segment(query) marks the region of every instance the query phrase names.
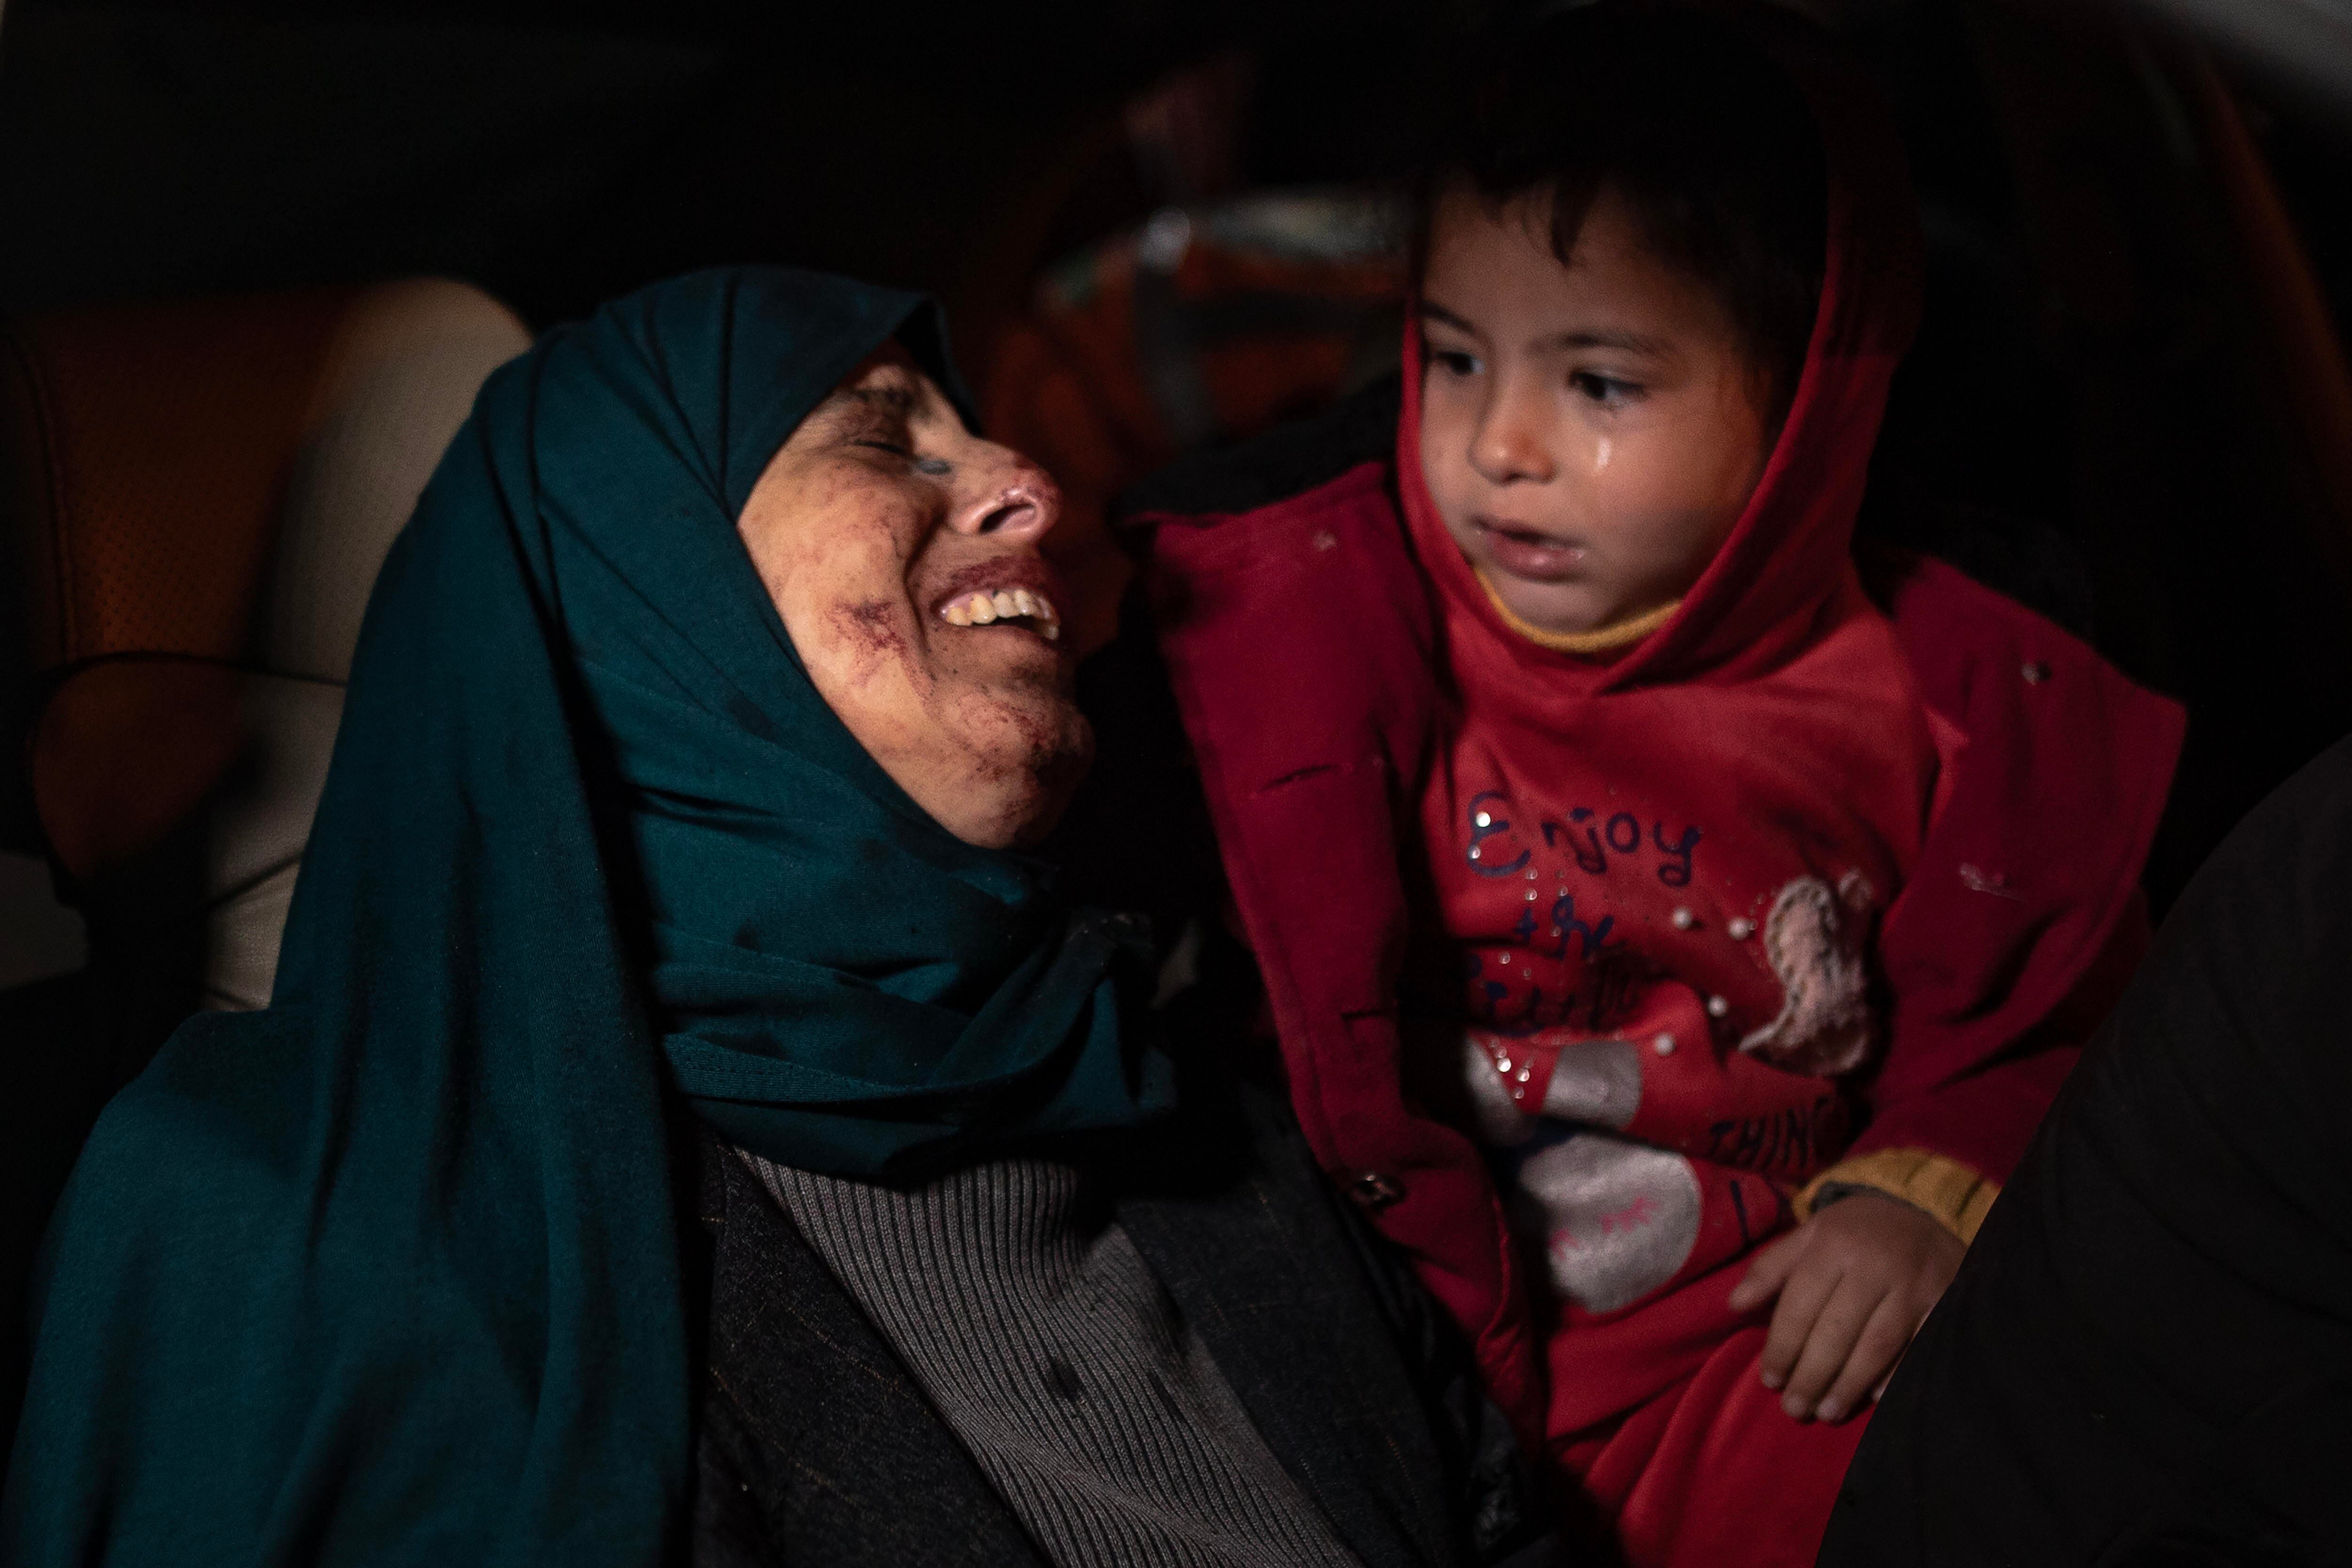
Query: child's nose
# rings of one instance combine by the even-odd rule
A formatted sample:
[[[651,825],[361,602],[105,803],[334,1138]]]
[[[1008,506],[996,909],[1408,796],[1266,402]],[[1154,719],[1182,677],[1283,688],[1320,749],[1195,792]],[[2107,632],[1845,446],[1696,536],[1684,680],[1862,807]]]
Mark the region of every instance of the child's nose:
[[[1504,399],[1491,408],[1475,434],[1470,455],[1471,465],[1489,483],[1500,486],[1515,482],[1547,483],[1554,475],[1549,452],[1524,409],[1516,406],[1517,400]]]

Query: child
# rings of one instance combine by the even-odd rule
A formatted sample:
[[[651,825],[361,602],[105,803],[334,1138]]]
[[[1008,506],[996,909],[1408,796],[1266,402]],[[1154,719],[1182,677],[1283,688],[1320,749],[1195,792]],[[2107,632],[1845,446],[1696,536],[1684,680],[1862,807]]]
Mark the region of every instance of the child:
[[[2043,620],[1937,564],[1892,557],[1859,571],[1851,538],[1887,384],[1916,311],[1912,197],[1884,112],[1792,23],[1627,11],[1604,3],[1500,44],[1429,186],[1402,408],[1385,455],[1350,443],[1350,414],[1168,482],[1141,501],[1162,643],[1309,1141],[1470,1333],[1496,1398],[1633,1564],[1810,1563],[1865,1412],[2147,937],[2136,883],[2179,743],[2180,716]]]

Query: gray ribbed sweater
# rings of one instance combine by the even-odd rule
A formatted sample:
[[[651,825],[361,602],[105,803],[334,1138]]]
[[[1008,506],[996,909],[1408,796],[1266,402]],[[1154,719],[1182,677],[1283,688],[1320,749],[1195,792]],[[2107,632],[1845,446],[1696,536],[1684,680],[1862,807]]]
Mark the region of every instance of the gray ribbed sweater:
[[[1344,1568],[1357,1560],[1272,1456],[1209,1354],[1100,1197],[1076,1169],[1043,1160],[1007,1160],[968,1168],[909,1191],[874,1186],[776,1166],[746,1155],[765,1186],[889,1343],[982,1470],[1056,1568],[1274,1568],[1275,1564]]]

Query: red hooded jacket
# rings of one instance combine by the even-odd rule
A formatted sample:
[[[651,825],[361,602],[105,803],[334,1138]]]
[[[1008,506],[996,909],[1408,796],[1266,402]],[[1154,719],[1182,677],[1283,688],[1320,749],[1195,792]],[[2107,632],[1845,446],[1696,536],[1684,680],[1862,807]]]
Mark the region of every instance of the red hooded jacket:
[[[1506,625],[1427,508],[1416,469],[1418,333],[1408,328],[1406,409],[1394,454],[1269,503],[1222,514],[1149,509],[1129,522],[1150,529],[1150,585],[1170,674],[1202,777],[1243,933],[1259,962],[1297,1114],[1317,1153],[1472,1335],[1492,1392],[1526,1437],[1562,1438],[1688,1370],[1719,1332],[1724,1278],[1702,1310],[1663,1334],[1617,1335],[1563,1387],[1482,1153],[1406,1091],[1399,989],[1417,933],[1428,925],[1423,810],[1467,724],[1514,727],[1593,774],[1642,779],[1643,831],[1656,817],[1659,859],[1694,822],[1773,810],[1741,769],[1785,733],[1836,763],[1815,780],[1832,797],[1865,778],[1866,810],[1894,848],[1850,861],[1885,894],[1871,950],[1881,1000],[1873,1063],[1858,1084],[1864,1119],[1831,1176],[1896,1190],[1924,1163],[2001,1182],[2147,939],[2137,880],[2167,793],[2183,726],[2178,706],[2133,686],[2075,637],[1933,560],[1891,558],[1865,592],[1852,535],[1888,385],[1917,312],[1917,242],[1907,176],[1876,100],[1801,51],[1775,46],[1812,101],[1829,154],[1828,265],[1809,354],[1778,444],[1740,521],[1671,621],[1621,659],[1596,664],[1542,649]],[[1874,732],[1916,704],[1910,742]],[[1769,1016],[1771,997],[1734,998]]]

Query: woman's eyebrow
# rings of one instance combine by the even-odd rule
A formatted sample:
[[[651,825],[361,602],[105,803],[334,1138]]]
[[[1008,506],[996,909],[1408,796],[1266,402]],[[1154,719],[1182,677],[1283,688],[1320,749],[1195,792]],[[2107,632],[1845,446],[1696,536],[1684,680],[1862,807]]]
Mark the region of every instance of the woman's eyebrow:
[[[845,388],[839,394],[870,406],[884,408],[898,413],[912,413],[918,408],[920,400],[916,389],[902,384],[885,383]]]
[[[919,392],[913,387],[884,383],[837,387],[811,413],[810,419],[827,430],[855,431],[873,426],[877,421],[911,422],[920,407]]]

